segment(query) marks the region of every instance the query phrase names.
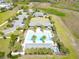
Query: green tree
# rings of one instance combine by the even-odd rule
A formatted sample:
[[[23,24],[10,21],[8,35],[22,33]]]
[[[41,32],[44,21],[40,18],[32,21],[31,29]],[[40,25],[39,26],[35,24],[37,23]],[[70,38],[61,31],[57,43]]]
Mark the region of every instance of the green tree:
[[[22,19],[25,21],[27,18]]]
[[[20,27],[18,27],[17,30],[22,30],[22,28]]]
[[[34,30],[36,33],[37,26],[34,26]]]
[[[45,42],[46,38],[45,34],[44,37],[43,35],[41,39],[43,43]]]
[[[0,51],[0,58],[3,58],[5,56],[5,52]]]
[[[32,37],[33,42],[35,43],[37,37],[38,36],[34,35]]]
[[[11,23],[13,21],[12,18],[9,18],[8,21],[8,23]]]
[[[8,58],[13,59],[19,59],[17,58],[21,55],[17,55],[13,56],[10,54],[13,52],[10,51],[7,56]]]
[[[12,34],[11,37],[9,47],[10,49],[14,46],[15,42],[17,39],[18,35],[16,35]]]
[[[22,48],[21,43],[16,43],[14,46],[14,50],[17,51],[21,50]]]
[[[41,27],[42,31],[46,29],[46,27],[42,25]]]
[[[7,26],[8,27],[13,27],[13,24],[12,23],[8,23]]]
[[[18,15],[22,15],[22,12],[19,12]]]
[[[0,9],[2,13],[3,12],[7,10],[6,8],[2,8]]]
[[[3,35],[5,34],[1,31],[0,30],[0,35],[4,36]]]
[[[15,19],[15,20],[19,20],[16,16]]]

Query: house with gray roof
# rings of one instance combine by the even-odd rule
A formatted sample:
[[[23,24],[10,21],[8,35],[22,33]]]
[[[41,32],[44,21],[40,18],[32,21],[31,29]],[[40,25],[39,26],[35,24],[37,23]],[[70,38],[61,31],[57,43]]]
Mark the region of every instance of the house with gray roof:
[[[0,3],[4,2],[4,0],[0,0]]]

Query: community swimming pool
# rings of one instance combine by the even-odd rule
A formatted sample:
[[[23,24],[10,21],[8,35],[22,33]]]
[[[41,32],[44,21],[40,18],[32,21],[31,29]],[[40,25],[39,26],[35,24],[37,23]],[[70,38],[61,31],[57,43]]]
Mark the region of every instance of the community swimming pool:
[[[35,32],[32,30],[28,30],[25,34],[25,40],[23,44],[23,48],[25,49],[30,48],[51,48],[53,52],[54,51],[55,53],[59,52],[59,50],[56,43],[53,42],[53,40],[54,34],[49,30],[47,30],[41,31],[41,28],[37,28],[36,32]],[[39,39],[43,36],[47,36],[46,37],[45,43],[41,42],[43,41]],[[37,36],[35,44],[34,41],[33,43],[32,37],[34,35],[36,35]]]
[[[36,39],[36,43],[43,43],[41,39],[43,36],[46,36],[45,43],[52,43],[52,39],[50,39],[54,37],[54,34],[50,33],[52,32],[48,30],[41,31],[41,28],[37,28],[36,32],[35,32],[32,30],[28,30],[26,34],[25,35],[25,43],[34,43],[32,39],[32,38],[34,34],[37,38]]]

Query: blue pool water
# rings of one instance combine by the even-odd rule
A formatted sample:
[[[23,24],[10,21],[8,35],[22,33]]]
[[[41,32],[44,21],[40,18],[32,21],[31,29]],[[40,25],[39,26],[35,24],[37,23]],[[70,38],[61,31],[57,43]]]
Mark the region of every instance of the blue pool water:
[[[45,42],[51,43],[52,42],[50,34],[52,33],[49,33],[49,34],[45,32],[46,33],[44,33],[38,29],[36,32],[35,32],[31,30],[28,31],[26,36],[25,37],[25,41],[26,39],[27,43],[33,43],[32,38],[33,35],[37,36],[36,43],[42,43],[42,39],[41,41],[42,36],[46,36],[46,38]]]

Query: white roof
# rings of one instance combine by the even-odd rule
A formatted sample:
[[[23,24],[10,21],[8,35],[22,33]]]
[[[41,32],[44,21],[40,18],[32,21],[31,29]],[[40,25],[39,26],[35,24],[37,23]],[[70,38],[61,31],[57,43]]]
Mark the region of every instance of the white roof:
[[[36,12],[32,15],[36,17],[43,16],[44,16],[44,13],[40,12]]]
[[[11,4],[9,3],[1,3],[0,6],[2,8],[6,7],[6,8],[11,6]]]
[[[36,18],[32,18],[29,24],[29,26],[43,26],[41,25],[46,26],[51,26],[51,24],[48,18],[42,17],[34,17]]]

